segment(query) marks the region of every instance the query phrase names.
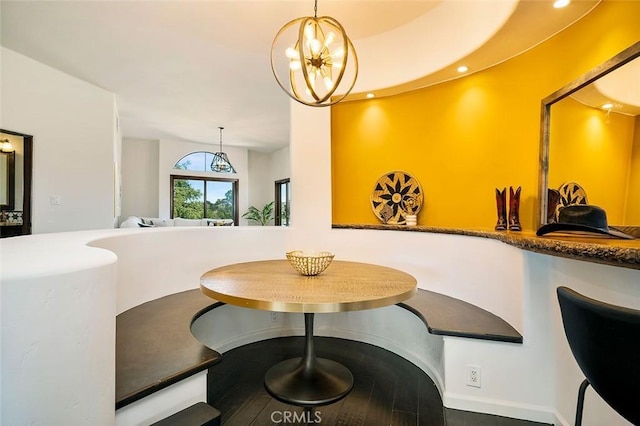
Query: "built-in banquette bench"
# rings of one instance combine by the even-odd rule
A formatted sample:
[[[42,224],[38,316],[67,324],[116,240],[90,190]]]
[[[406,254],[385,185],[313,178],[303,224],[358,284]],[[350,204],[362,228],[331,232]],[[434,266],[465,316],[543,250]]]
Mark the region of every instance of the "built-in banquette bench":
[[[221,354],[203,345],[193,337],[190,331],[191,320],[201,312],[223,305],[203,295],[198,289],[194,289],[166,296],[144,303],[119,314],[116,318],[116,394],[115,409],[119,409],[191,376],[207,369],[221,360]],[[198,403],[166,419],[167,424],[181,424],[200,425],[219,424],[220,413],[211,407]]]
[[[221,354],[203,345],[191,334],[190,325],[195,318],[223,304],[204,296],[199,289],[193,289],[159,298],[132,308],[118,315],[116,319],[116,410],[208,368],[221,361]],[[522,343],[523,338],[511,325],[496,315],[464,301],[420,288],[414,297],[397,305],[416,315],[427,327],[429,333],[446,336],[453,336],[516,343]]]

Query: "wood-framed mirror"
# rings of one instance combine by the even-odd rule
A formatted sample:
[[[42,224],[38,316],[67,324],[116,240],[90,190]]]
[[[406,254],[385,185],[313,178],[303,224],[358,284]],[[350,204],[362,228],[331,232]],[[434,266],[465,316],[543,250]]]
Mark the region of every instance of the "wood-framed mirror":
[[[9,140],[11,147],[6,153],[13,158],[12,175],[7,178],[9,199],[13,199],[13,203],[3,204],[0,208],[2,212],[2,219],[0,223],[0,238],[32,234],[31,202],[32,180],[33,136],[15,131],[0,128],[0,140]],[[4,186],[4,180],[0,180],[0,184]]]
[[[596,205],[606,210],[609,226],[613,226],[637,237],[640,230],[640,43],[639,41],[576,80],[556,91],[542,100],[541,115],[539,182],[539,206],[538,227],[556,220],[558,208],[568,200],[557,192],[570,187],[574,182],[586,197],[583,203]]]

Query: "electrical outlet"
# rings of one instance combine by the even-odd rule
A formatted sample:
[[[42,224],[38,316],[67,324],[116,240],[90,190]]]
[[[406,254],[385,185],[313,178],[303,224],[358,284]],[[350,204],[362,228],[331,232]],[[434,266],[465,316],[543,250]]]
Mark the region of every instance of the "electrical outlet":
[[[278,312],[271,312],[271,322],[273,323],[277,323],[279,321],[280,317]]]
[[[481,367],[474,365],[467,365],[466,384],[468,386],[480,388],[481,386]]]

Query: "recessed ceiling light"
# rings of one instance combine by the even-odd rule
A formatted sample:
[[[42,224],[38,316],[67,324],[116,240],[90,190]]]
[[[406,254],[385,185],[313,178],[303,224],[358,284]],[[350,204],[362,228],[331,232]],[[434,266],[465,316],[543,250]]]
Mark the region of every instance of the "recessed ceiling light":
[[[608,110],[612,109],[614,105],[611,103],[606,103],[604,104],[603,104],[601,108],[603,109],[607,109]]]
[[[457,71],[460,73],[464,73],[468,71],[469,69],[469,67],[464,65],[457,67]]]
[[[375,97],[375,94],[373,93],[368,93],[367,92],[366,97],[370,99]]]
[[[563,8],[570,4],[570,0],[556,0],[555,2],[554,0],[553,7],[556,8]]]

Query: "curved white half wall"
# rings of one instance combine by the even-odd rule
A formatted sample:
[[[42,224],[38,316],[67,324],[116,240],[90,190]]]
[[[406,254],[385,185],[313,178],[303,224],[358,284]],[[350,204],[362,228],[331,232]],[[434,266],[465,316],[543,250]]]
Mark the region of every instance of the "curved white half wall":
[[[114,351],[115,315],[125,309],[166,294],[198,287],[200,274],[221,264],[269,258],[281,258],[286,250],[298,246],[296,229],[250,227],[212,228],[127,229],[39,235],[12,238],[0,242],[2,321],[1,345],[2,424],[60,423],[80,424],[88,419],[91,424],[114,424]],[[640,271],[557,258],[526,252],[491,239],[414,232],[335,230],[322,226],[317,230],[325,235],[322,247],[335,252],[341,259],[383,264],[409,272],[417,278],[419,286],[458,297],[489,310],[512,322],[525,337],[522,345],[428,335],[425,327],[411,314],[395,307],[324,317],[318,321],[317,334],[358,339],[393,350],[430,373],[441,387],[445,406],[565,425],[573,416],[575,394],[582,376],[565,341],[554,291],[558,285],[566,285],[607,302],[640,308]],[[213,346],[222,350],[275,333],[303,332],[296,316],[290,324],[255,332],[270,314],[257,311],[247,312],[228,306],[215,309],[213,316],[229,312],[233,320],[209,331]],[[596,395],[589,395],[587,417],[612,425],[624,424]],[[482,388],[472,388],[465,385],[466,365],[482,366]],[[151,418],[140,403],[128,413],[137,418]],[[201,393],[177,400],[204,398],[205,388],[200,385]],[[193,392],[193,388],[175,387],[167,392]],[[165,391],[157,397],[169,397]]]

